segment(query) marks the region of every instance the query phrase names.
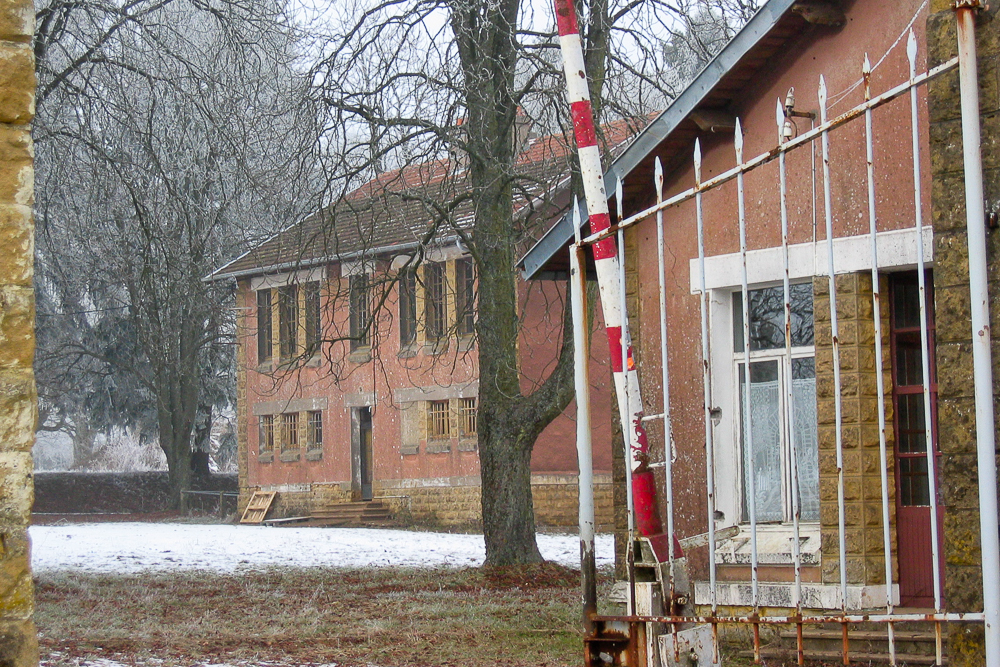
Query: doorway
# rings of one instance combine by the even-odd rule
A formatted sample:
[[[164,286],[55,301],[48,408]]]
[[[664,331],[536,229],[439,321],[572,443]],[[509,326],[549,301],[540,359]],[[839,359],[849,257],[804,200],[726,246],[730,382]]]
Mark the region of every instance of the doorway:
[[[938,488],[931,489],[926,442],[929,432],[933,443],[935,471],[940,471],[940,454],[937,441],[937,387],[936,380],[933,293],[930,271],[925,274],[929,372],[929,401],[925,402],[921,333],[920,296],[917,271],[893,274],[890,280],[890,332],[892,363],[892,392],[895,440],[894,449],[896,491],[896,523],[900,602],[902,606],[929,608],[934,606],[934,586],[931,523],[931,493],[937,498]],[[943,509],[938,501],[938,552],[939,572],[943,573]],[[930,405],[930,424],[928,429],[926,405]]]
[[[352,423],[354,427],[354,439],[353,473],[355,492],[355,500],[370,501],[373,497],[373,445],[372,416],[371,407],[352,408]]]

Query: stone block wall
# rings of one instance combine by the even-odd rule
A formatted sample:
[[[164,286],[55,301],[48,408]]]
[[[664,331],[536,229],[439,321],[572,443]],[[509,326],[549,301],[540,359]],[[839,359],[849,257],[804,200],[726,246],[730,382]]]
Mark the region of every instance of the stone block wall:
[[[384,480],[374,482],[374,497],[390,505],[399,518],[416,524],[443,527],[477,527],[481,525],[481,488],[476,477],[447,480]],[[532,479],[533,500],[537,525],[572,528],[578,525],[578,484],[576,475],[534,475]],[[267,489],[279,491],[268,517],[299,516],[332,504],[350,502],[352,498],[350,482],[328,484],[314,483]],[[596,475],[595,480],[595,512],[599,529],[610,529],[612,522],[612,492],[610,475]],[[240,506],[241,512],[255,488],[241,489]]]
[[[845,274],[836,278],[841,386],[842,435],[844,473],[847,582],[851,584],[879,585],[885,583],[877,381],[871,274]],[[840,558],[834,367],[829,282],[825,276],[813,280],[816,364],[817,413],[819,447],[822,574],[823,582],[835,584],[840,582]],[[889,351],[889,332],[888,301],[884,300],[880,312],[883,352],[883,379],[887,397],[885,401],[889,480],[893,479],[892,439],[891,362]],[[889,483],[890,524],[895,506],[895,486]],[[881,283],[880,294],[887,294],[886,284]]]
[[[37,417],[36,397],[32,367],[34,350],[33,243],[33,153],[30,126],[34,113],[35,77],[31,43],[34,27],[34,4],[21,0],[0,0],[0,417],[0,595],[0,665],[16,667],[38,664],[37,640],[33,623],[33,595],[27,529],[33,497],[31,450]]]
[[[928,87],[932,179],[932,218],[934,227],[936,332],[938,377],[938,423],[941,458],[940,501],[944,507],[945,605],[949,611],[981,611],[983,605],[979,529],[977,466],[967,232],[958,71],[933,80]],[[981,13],[977,26],[977,40],[984,181],[987,212],[1000,210],[1000,86],[1000,24],[994,10]],[[954,13],[946,0],[933,0],[927,26],[929,65],[933,66],[952,58],[958,52]],[[960,667],[985,664],[985,648],[982,627],[977,624],[954,624],[949,627],[948,650],[951,666]],[[998,331],[1000,312],[996,302],[1000,289],[1000,231],[992,228],[987,235],[992,331]],[[994,380],[1000,376],[1000,346],[994,334],[993,343]]]

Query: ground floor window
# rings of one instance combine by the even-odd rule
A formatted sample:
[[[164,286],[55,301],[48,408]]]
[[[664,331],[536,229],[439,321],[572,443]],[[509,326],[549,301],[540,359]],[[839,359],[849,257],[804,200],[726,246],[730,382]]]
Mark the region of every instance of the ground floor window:
[[[259,430],[258,453],[264,454],[273,452],[275,444],[274,415],[263,415],[259,417]]]
[[[442,439],[449,438],[451,434],[449,414],[449,401],[445,400],[439,401],[430,401],[428,405],[429,429],[428,435],[429,439]]]
[[[789,297],[791,308],[790,346],[786,345],[785,304],[784,288],[780,286],[748,290],[746,308],[749,319],[749,351],[744,344],[747,332],[744,326],[744,305],[742,292],[733,293],[734,357],[739,423],[743,521],[750,521],[752,504],[756,522],[792,521],[795,489],[802,521],[819,521],[819,479],[816,398],[815,354],[813,336],[812,284],[802,283],[791,286]]]
[[[281,416],[281,451],[283,452],[298,449],[298,413],[286,413]]]
[[[308,413],[307,430],[307,451],[313,451],[321,450],[323,445],[323,428],[322,411],[311,411]]]

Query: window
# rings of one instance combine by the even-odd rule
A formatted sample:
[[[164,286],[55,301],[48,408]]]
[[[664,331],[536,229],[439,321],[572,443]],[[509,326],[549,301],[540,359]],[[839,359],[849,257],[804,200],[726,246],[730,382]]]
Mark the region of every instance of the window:
[[[406,270],[399,275],[399,315],[400,344],[403,348],[416,340],[417,309],[416,304],[416,277],[414,271]]]
[[[281,415],[281,451],[284,452],[298,449],[298,413],[286,413]]]
[[[272,294],[270,289],[262,289],[257,292],[257,355],[258,363],[263,363],[271,359],[272,355]]]
[[[425,264],[425,313],[427,338],[433,340],[443,338],[447,330],[447,317],[445,279],[445,265],[440,263]]]
[[[449,414],[449,403],[446,399],[442,401],[429,401],[429,439],[445,439],[450,438],[451,432]]]
[[[307,451],[312,451],[321,450],[323,445],[323,430],[322,411],[308,411],[307,432]]]
[[[459,427],[461,436],[476,436],[477,432],[478,399],[475,397],[459,399]]]
[[[750,521],[749,491],[753,482],[757,522],[789,522],[792,517],[792,455],[797,468],[800,516],[803,521],[819,521],[819,480],[812,284],[791,285],[791,355],[786,351],[784,292],[781,286],[749,290],[750,342],[748,353],[744,345],[742,296],[740,292],[733,293],[734,348],[740,421],[743,497],[742,512],[744,521]],[[749,407],[745,404],[749,362]]]
[[[274,420],[274,415],[263,415],[259,417],[259,431],[258,454],[263,455],[273,452],[275,443]]]
[[[920,296],[917,272],[908,272],[892,276],[890,283],[891,293],[891,326],[894,416],[896,437],[896,457],[899,503],[903,507],[930,506],[930,500],[927,458],[927,435],[920,321]],[[932,281],[928,273],[926,281],[930,382],[930,396],[932,439],[936,441],[937,399]]]
[[[297,355],[298,351],[297,335],[298,331],[298,308],[297,295],[298,291],[296,285],[287,285],[278,289],[279,333],[280,357],[284,360],[292,359]]]
[[[309,357],[317,352],[322,338],[321,321],[321,315],[320,282],[309,282],[304,285],[305,327],[305,345],[306,353]]]
[[[358,274],[350,277],[350,324],[351,350],[370,346],[370,312],[368,278],[366,274]]]
[[[474,265],[471,258],[463,258],[455,261],[456,277],[456,299],[457,327],[459,335],[471,335],[475,333],[475,280]]]

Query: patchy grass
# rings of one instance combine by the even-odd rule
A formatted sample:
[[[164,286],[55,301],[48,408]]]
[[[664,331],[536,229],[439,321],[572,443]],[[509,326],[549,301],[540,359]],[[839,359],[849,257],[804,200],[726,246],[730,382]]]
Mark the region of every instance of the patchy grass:
[[[384,568],[363,570],[281,569],[233,574],[182,573],[129,575],[43,574],[36,581],[36,615],[43,661],[50,665],[75,664],[81,658],[111,658],[130,665],[156,658],[165,665],[201,662],[271,662],[283,664],[334,663],[344,667],[371,665],[389,667],[462,665],[466,667],[579,665],[582,658],[578,572],[557,565],[547,564],[528,568],[423,570]]]

